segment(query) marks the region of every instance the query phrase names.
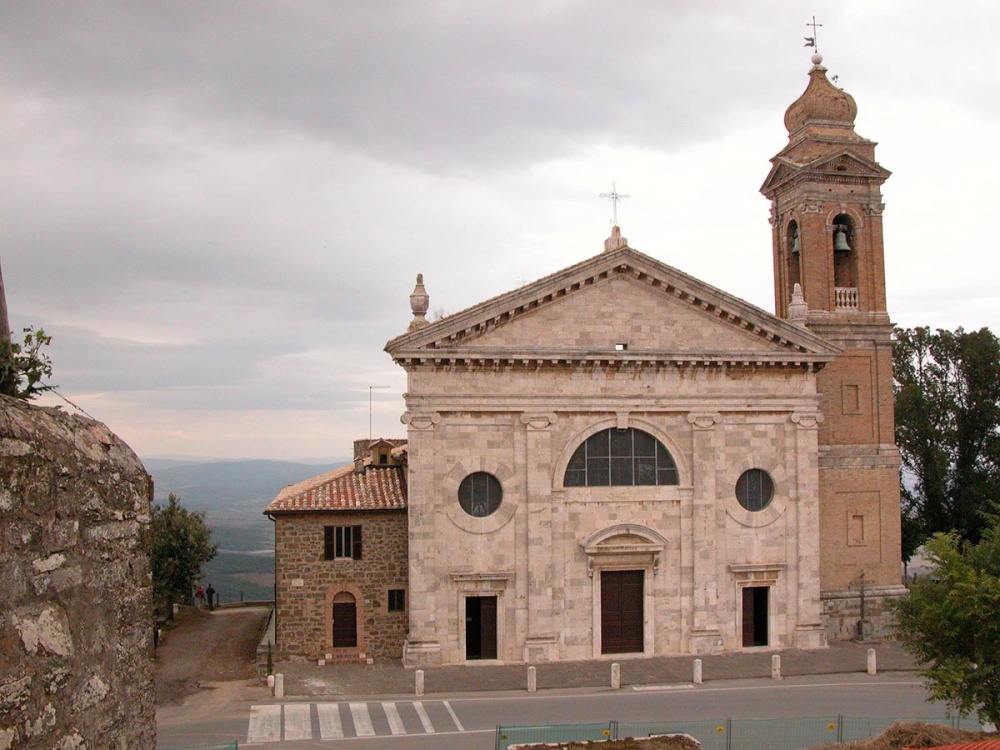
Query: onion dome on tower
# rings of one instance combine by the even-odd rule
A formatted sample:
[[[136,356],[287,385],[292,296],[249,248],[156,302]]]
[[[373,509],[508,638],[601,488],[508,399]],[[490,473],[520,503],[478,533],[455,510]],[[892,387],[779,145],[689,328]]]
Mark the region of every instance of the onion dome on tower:
[[[813,66],[809,73],[810,79],[808,86],[801,96],[789,106],[784,115],[784,124],[790,136],[810,124],[849,126],[853,129],[857,111],[857,106],[852,96],[843,90],[834,86],[826,77],[827,69],[822,66],[822,56],[818,52],[812,56]]]

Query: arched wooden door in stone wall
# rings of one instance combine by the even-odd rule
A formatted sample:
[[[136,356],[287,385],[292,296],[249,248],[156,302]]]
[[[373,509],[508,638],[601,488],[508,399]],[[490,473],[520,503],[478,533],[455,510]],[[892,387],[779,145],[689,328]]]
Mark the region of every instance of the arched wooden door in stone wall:
[[[347,592],[340,592],[334,597],[332,618],[333,622],[332,644],[334,648],[352,648],[357,647],[358,640],[357,631],[357,605],[355,597]]]

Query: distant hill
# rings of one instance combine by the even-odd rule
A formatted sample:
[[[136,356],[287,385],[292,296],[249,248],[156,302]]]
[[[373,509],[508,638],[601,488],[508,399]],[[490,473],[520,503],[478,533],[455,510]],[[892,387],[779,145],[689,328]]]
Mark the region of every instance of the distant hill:
[[[270,500],[284,487],[325,472],[347,463],[349,459],[327,464],[309,464],[272,460],[236,460],[201,462],[151,458],[144,460],[144,464],[154,479],[154,496],[157,501],[165,501],[169,493],[175,494],[186,508],[212,511],[227,508],[235,504],[243,505],[250,500]],[[260,508],[266,507],[266,501]]]
[[[281,489],[348,463],[349,459],[317,464],[270,460],[245,460],[207,461],[149,458],[142,461],[154,480],[154,500],[163,503],[170,493],[176,494],[184,508],[205,512],[213,541],[219,545],[218,555],[205,566],[204,582],[211,582],[218,593],[220,603],[244,600],[268,600],[273,598],[274,543],[272,523],[262,512]]]

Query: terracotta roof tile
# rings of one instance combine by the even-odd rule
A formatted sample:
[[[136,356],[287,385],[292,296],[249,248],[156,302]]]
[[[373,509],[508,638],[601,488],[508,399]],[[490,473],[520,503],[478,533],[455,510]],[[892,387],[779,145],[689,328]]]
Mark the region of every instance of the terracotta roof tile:
[[[268,514],[317,511],[381,510],[403,509],[407,507],[405,468],[401,466],[379,467],[368,465],[362,473],[355,472],[353,463],[340,468],[287,487],[280,492],[264,511]]]

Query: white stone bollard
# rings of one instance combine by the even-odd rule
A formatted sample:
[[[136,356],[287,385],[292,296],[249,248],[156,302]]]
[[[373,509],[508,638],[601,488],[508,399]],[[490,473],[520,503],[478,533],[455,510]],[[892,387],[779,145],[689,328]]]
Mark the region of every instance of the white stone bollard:
[[[415,671],[415,692],[416,696],[424,696],[424,671],[419,669]]]
[[[275,681],[274,674],[269,674],[266,681],[268,689],[273,689]]]
[[[284,677],[282,673],[278,673],[274,675],[274,681],[273,696],[276,698],[284,698]]]
[[[527,669],[527,692],[535,692],[537,687],[537,682],[536,667],[530,665]]]
[[[782,680],[781,672],[780,655],[775,654],[772,655],[771,678],[777,680]]]
[[[702,684],[703,680],[703,663],[701,659],[694,659],[693,676],[693,680],[694,684]]]
[[[616,690],[621,688],[621,669],[619,663],[612,663],[611,668],[611,688]]]
[[[869,648],[867,651],[867,673],[870,675],[877,675],[877,667],[876,652],[874,648]]]

